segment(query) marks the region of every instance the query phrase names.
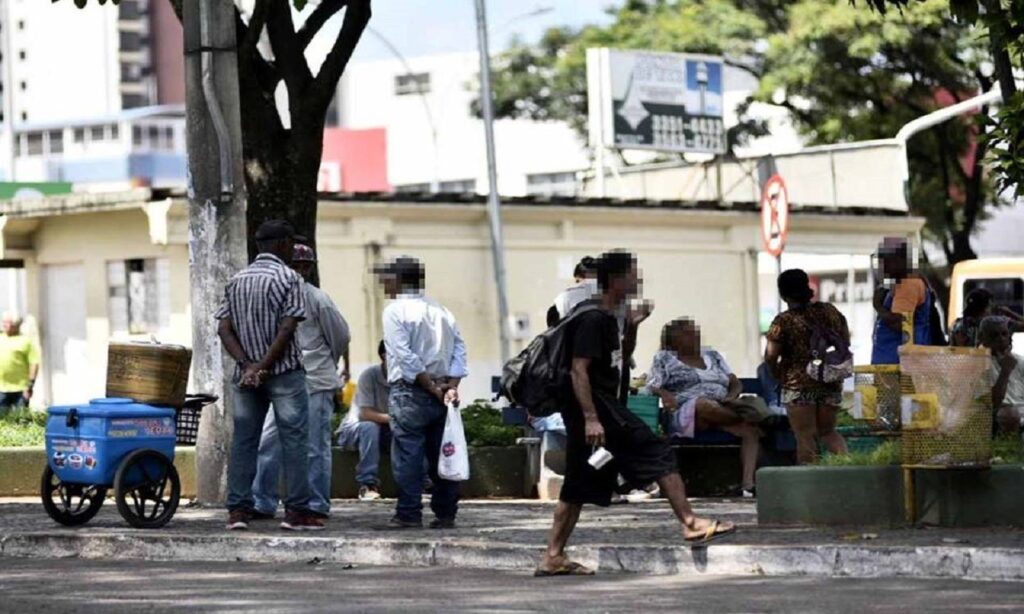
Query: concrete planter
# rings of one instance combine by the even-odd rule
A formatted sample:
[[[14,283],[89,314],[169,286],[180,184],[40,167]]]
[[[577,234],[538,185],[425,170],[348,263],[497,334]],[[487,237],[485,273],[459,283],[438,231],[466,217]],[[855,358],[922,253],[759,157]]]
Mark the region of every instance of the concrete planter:
[[[526,467],[526,449],[520,446],[470,448],[471,479],[462,486],[462,496],[466,498],[511,497],[524,498],[524,474]],[[38,496],[41,476],[46,462],[45,448],[40,447],[0,448],[0,496]],[[338,498],[352,498],[358,495],[358,487],[354,479],[358,453],[335,448],[333,456],[332,496]],[[196,488],[195,455],[193,447],[178,447],[175,454],[175,464],[182,483],[182,497],[194,497]],[[390,459],[385,453],[381,459],[380,475],[382,480],[382,493],[392,498],[396,493],[391,475]]]
[[[793,524],[839,526],[847,525],[891,527],[905,526],[902,471],[900,467],[788,467],[766,468],[758,471],[758,523],[782,525]],[[916,479],[918,521],[925,524],[948,527],[1024,526],[1024,465],[1003,465],[984,471],[918,471]]]

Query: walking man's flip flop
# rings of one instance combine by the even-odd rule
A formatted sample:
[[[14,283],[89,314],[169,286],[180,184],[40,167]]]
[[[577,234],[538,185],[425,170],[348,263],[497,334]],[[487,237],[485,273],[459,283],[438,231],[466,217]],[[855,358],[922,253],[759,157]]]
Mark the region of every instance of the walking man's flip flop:
[[[534,577],[572,576],[590,576],[595,575],[595,571],[579,563],[570,561],[554,569],[549,570],[537,568],[534,573]]]
[[[706,544],[718,538],[735,532],[735,526],[728,528],[722,528],[720,531],[720,521],[714,520],[707,528],[703,535],[685,538],[685,542],[694,543]]]

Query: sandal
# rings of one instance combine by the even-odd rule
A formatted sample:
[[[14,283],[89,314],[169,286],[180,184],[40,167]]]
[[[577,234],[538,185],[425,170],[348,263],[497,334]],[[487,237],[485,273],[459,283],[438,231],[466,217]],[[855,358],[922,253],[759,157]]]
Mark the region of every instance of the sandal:
[[[577,562],[570,561],[558,567],[550,570],[538,567],[534,572],[534,577],[574,576],[590,576],[595,575],[595,571]]]
[[[707,527],[702,535],[690,537],[684,537],[685,541],[689,543],[698,543],[706,544],[718,538],[736,532],[736,526],[722,528],[719,520],[713,520]]]

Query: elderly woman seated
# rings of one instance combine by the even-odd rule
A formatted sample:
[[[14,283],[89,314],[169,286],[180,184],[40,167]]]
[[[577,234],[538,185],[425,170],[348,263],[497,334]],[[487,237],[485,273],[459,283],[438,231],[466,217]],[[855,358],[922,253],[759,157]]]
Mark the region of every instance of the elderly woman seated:
[[[697,430],[719,429],[741,438],[742,484],[743,496],[754,497],[755,470],[759,452],[760,429],[740,416],[733,404],[740,398],[743,387],[722,356],[715,350],[702,348],[699,327],[691,319],[681,318],[667,323],[662,332],[662,349],[655,354],[646,384],[651,391],[661,397],[663,407],[668,413],[668,432],[670,436],[692,438]]]

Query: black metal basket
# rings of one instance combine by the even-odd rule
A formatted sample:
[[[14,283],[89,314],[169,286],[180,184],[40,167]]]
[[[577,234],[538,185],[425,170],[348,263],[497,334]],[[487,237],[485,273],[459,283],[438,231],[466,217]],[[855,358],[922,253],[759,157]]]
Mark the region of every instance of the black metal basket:
[[[195,446],[198,434],[202,407],[199,407],[187,405],[177,410],[176,415],[176,444],[179,446]]]

